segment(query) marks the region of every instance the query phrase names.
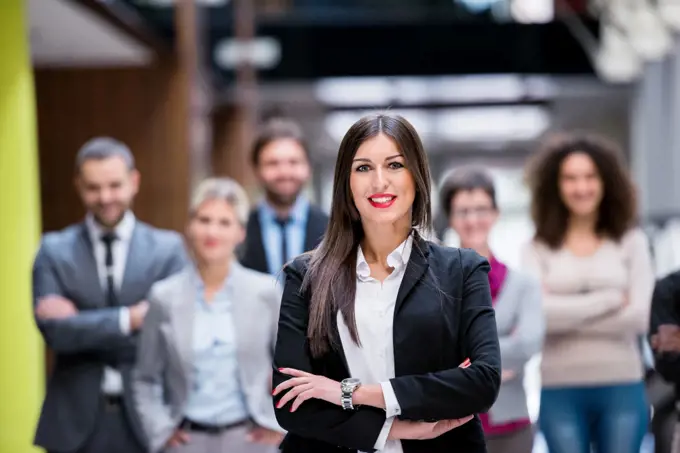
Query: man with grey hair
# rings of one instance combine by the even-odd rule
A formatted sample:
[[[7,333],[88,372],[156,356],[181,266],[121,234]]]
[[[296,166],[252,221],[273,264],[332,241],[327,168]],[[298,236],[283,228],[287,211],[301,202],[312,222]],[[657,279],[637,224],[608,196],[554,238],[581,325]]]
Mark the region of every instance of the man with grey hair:
[[[136,352],[137,337],[148,308],[145,297],[154,283],[182,269],[186,261],[182,237],[175,232],[157,229],[137,220],[130,208],[139,187],[140,176],[128,146],[112,138],[100,137],[88,141],[80,150],[76,159],[76,187],[87,212],[85,220],[62,230],[44,234],[33,268],[33,299],[36,321],[45,341],[56,354],[55,368],[50,378],[34,443],[52,452],[69,453],[145,452],[145,441],[133,403],[130,383]]]

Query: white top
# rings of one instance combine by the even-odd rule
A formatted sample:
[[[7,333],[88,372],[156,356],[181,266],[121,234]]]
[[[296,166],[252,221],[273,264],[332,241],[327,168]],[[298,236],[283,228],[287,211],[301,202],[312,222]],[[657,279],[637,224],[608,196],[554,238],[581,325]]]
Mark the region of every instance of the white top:
[[[116,288],[120,289],[123,279],[128,252],[136,220],[132,212],[127,212],[123,218],[114,229],[118,239],[112,243],[113,265],[113,277]],[[85,221],[92,245],[100,283],[105,292],[107,288],[107,275],[108,271],[105,263],[106,247],[100,237],[106,232],[95,220],[92,215],[88,214]],[[102,387],[103,393],[117,395],[122,394],[123,390],[122,378],[119,372],[113,368],[105,367]],[[129,309],[121,306],[119,319],[121,331],[127,335],[130,331],[130,320]]]
[[[400,439],[386,441],[394,418],[402,412],[389,380],[395,377],[395,369],[393,339],[393,325],[394,311],[398,293],[411,253],[414,237],[410,237],[397,247],[387,258],[387,265],[395,269],[382,283],[370,276],[370,268],[360,247],[358,250],[356,271],[357,275],[355,306],[355,317],[361,346],[357,346],[352,339],[341,313],[338,313],[337,322],[341,341],[352,377],[361,379],[362,384],[381,384],[386,405],[386,421],[374,447],[382,453],[403,453]]]

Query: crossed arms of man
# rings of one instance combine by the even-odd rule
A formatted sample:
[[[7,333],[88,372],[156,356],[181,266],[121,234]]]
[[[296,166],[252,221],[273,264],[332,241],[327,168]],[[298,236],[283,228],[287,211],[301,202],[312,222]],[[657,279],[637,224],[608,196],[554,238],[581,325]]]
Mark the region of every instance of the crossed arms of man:
[[[65,354],[88,353],[111,353],[122,348],[134,351],[134,342],[130,334],[138,330],[142,325],[148,306],[146,300],[129,307],[109,307],[83,310],[79,301],[69,300],[57,270],[54,257],[56,252],[52,250],[49,243],[43,241],[36,257],[33,268],[33,307],[37,324],[48,346],[58,353]]]

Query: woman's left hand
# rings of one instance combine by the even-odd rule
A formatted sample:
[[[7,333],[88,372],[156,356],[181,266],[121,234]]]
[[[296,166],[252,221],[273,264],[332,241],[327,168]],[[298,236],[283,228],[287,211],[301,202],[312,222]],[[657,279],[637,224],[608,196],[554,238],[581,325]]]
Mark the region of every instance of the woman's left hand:
[[[283,368],[278,371],[293,377],[280,384],[274,389],[273,393],[274,397],[289,388],[279,401],[276,407],[279,409],[292,400],[293,402],[289,412],[294,412],[303,402],[311,398],[323,400],[337,405],[341,405],[341,387],[340,383],[325,377],[290,368]]]

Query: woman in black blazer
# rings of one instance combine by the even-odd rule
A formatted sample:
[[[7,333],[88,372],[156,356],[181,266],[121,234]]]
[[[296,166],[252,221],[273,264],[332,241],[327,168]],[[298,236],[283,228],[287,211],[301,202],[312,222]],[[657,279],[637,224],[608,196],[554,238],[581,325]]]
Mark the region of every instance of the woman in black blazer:
[[[274,361],[274,401],[278,422],[288,433],[281,446],[283,453],[325,453],[354,451],[396,453],[486,453],[484,437],[477,413],[488,411],[498,396],[501,368],[498,338],[487,275],[490,264],[474,251],[442,247],[425,240],[417,233],[431,228],[430,181],[427,157],[416,131],[404,118],[388,115],[373,115],[361,119],[348,130],[341,144],[336,164],[330,222],[320,247],[287,265]]]

